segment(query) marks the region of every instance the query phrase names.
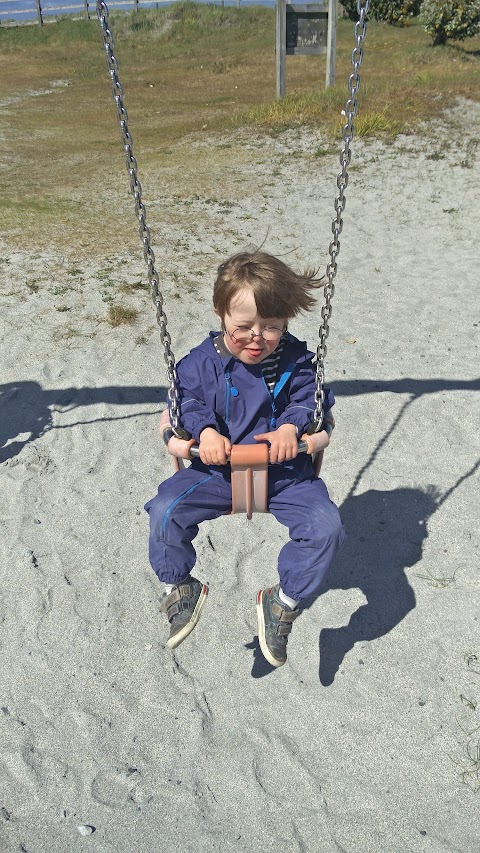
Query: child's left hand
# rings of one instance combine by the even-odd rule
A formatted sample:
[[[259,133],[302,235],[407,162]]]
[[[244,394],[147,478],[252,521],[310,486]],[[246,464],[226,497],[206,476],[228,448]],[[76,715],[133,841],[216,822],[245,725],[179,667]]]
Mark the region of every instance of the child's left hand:
[[[262,434],[258,434],[254,436],[255,440],[260,441],[266,441],[270,443],[269,458],[271,464],[281,463],[292,459],[296,457],[298,453],[298,443],[296,427],[292,424],[282,424],[277,430]]]

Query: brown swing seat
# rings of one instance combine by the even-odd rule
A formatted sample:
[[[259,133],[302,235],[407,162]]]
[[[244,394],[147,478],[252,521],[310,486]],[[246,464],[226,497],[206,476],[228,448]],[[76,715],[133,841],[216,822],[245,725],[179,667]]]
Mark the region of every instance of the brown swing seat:
[[[246,512],[247,518],[251,519],[253,512],[268,512],[267,504],[269,449],[267,444],[260,443],[253,445],[232,445],[230,457],[232,494],[232,513]],[[186,440],[175,437],[171,425],[167,408],[160,417],[159,430],[172,458],[175,472],[184,467],[185,461],[199,456],[198,445],[194,439]],[[299,452],[306,452],[313,456],[315,475],[319,475],[323,459],[325,445],[324,432],[329,436],[334,423],[332,418],[329,422],[330,430],[324,430],[310,435],[304,434],[299,444]]]

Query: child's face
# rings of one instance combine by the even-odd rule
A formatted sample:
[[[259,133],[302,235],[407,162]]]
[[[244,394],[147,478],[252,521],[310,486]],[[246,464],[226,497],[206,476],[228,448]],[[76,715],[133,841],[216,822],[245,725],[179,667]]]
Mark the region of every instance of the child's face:
[[[252,290],[246,289],[239,292],[231,302],[229,312],[223,318],[224,327],[226,331],[224,337],[227,348],[240,360],[246,364],[255,364],[260,362],[272,353],[277,347],[281,336],[287,325],[287,318],[264,318],[259,315]],[[252,331],[255,335],[252,339]]]

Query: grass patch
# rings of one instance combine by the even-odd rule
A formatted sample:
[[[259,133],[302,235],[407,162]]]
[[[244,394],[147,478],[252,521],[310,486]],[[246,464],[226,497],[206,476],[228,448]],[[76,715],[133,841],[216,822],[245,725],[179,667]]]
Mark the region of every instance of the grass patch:
[[[148,190],[151,177],[180,198],[227,198],[243,191],[231,178],[235,158],[254,156],[229,142],[213,152],[206,142],[211,135],[246,127],[277,133],[287,128],[307,125],[319,128],[327,151],[339,144],[354,42],[352,21],[338,21],[336,86],[324,90],[325,57],[293,56],[287,59],[287,99],[275,99],[274,10],[260,7],[239,8],[177,2],[165,8],[134,13],[111,12],[111,22],[142,185]],[[57,243],[67,248],[82,241],[96,252],[105,250],[111,237],[104,224],[116,217],[115,238],[127,249],[138,244],[126,182],[124,161],[98,22],[65,18],[46,27],[0,27],[0,71],[2,78],[2,199],[0,203],[0,227],[13,244]],[[416,20],[403,29],[372,21],[368,23],[355,132],[358,136],[390,139],[415,130],[423,120],[435,117],[459,96],[478,100],[480,37],[436,48]],[[205,146],[186,144],[192,139],[205,141]]]
[[[118,304],[113,304],[109,306],[107,322],[113,327],[117,327],[121,325],[131,325],[135,323],[139,315],[139,311],[129,307]]]
[[[359,137],[382,137],[388,139],[394,139],[403,128],[400,120],[393,115],[385,108],[381,112],[368,110],[358,115],[354,122],[355,132]]]
[[[148,281],[137,280],[137,281],[130,283],[124,283],[119,286],[119,291],[126,295],[131,295],[138,292],[143,291],[150,291],[150,286]]]
[[[95,336],[95,332],[87,333],[70,324],[67,324],[59,328],[54,329],[52,333],[52,340],[56,343],[60,343],[69,347],[77,340],[83,338],[91,339]]]

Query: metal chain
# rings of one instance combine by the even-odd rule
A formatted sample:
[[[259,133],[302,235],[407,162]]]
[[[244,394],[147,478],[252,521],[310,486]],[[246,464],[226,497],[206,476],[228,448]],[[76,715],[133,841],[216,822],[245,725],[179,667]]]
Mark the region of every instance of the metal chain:
[[[123,102],[123,89],[118,76],[118,63],[114,53],[114,39],[109,24],[109,13],[105,0],[97,0],[96,5],[113,93],[126,159],[131,191],[135,201],[135,206],[152,295],[163,348],[169,384],[168,395],[170,406],[170,419],[176,437],[189,437],[179,424],[179,398],[175,360],[171,345],[171,338],[167,328],[167,317],[163,308],[164,301],[159,286],[159,276],[155,266],[155,258],[150,241],[150,231],[146,221],[146,209],[142,199],[142,189],[138,176],[137,162],[133,154],[133,140],[128,128],[128,115]],[[342,214],[346,203],[345,190],[348,184],[348,168],[351,158],[350,144],[354,135],[354,119],[358,111],[357,96],[360,84],[359,70],[363,59],[362,43],[366,34],[366,18],[370,0],[356,0],[359,17],[354,30],[356,44],[351,56],[353,71],[349,78],[349,97],[346,102],[345,113],[347,120],[342,133],[343,144],[340,156],[341,172],[337,177],[338,193],[334,205],[336,215],[332,222],[333,239],[329,246],[330,259],[326,272],[328,282],[325,288],[325,300],[321,310],[322,323],[319,328],[319,342],[317,348],[315,407],[313,430],[317,431],[322,424],[324,395],[323,387],[325,376],[324,364],[327,351],[326,341],[329,334],[329,322],[332,312],[332,299],[334,295],[334,281],[337,271],[337,259],[340,249],[339,237],[343,226]]]
[[[156,307],[156,315],[163,347],[169,385],[168,396],[170,407],[170,419],[175,435],[180,438],[191,437],[179,426],[179,398],[175,360],[171,347],[171,338],[167,328],[167,317],[163,308],[164,301],[159,286],[159,276],[155,266],[155,256],[151,246],[149,228],[146,221],[146,209],[142,199],[142,189],[138,176],[137,162],[133,154],[133,142],[128,126],[128,115],[123,102],[123,89],[118,76],[118,63],[114,53],[114,39],[109,24],[109,14],[107,4],[102,0],[97,0],[96,6],[97,14],[101,28],[103,45],[106,53],[108,70],[112,84],[112,90],[126,158],[126,165],[130,180],[130,188],[135,201],[135,209],[139,225],[139,231],[143,246],[143,252],[148,271],[148,275],[153,301]]]
[[[350,144],[354,135],[354,119],[358,112],[357,95],[360,84],[359,70],[363,59],[362,43],[366,34],[366,18],[370,0],[356,0],[359,19],[356,23],[354,31],[356,44],[351,56],[353,71],[349,78],[349,96],[345,107],[346,123],[343,128],[342,137],[343,142],[340,156],[341,172],[337,177],[338,194],[335,200],[334,205],[336,215],[332,222],[333,239],[329,246],[330,260],[325,271],[328,280],[325,290],[325,299],[321,311],[322,322],[319,329],[319,340],[317,352],[315,407],[313,431],[318,431],[322,425],[324,394],[323,387],[325,379],[324,363],[327,351],[326,341],[329,334],[329,322],[332,312],[332,300],[335,290],[334,281],[337,271],[337,257],[340,251],[340,243],[339,239],[343,226],[342,216],[346,203],[345,190],[348,184],[348,168],[351,158]]]

